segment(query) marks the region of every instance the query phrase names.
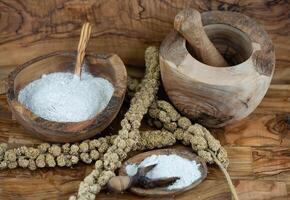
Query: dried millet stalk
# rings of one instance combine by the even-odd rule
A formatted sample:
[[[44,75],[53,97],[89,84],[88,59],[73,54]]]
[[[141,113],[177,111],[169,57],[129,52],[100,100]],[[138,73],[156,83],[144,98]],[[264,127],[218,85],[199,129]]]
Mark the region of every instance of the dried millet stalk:
[[[44,143],[40,144],[36,147],[30,147],[22,146],[18,148],[8,149],[7,144],[0,144],[0,169],[7,169],[5,168],[13,169],[17,167],[26,168],[33,170],[39,168],[60,166],[58,167],[70,167],[76,164],[80,161],[89,164],[103,156],[103,154],[113,143],[117,136],[115,135],[113,136],[109,136],[98,138],[100,139],[87,140],[80,143],[67,143],[62,145],[58,144],[54,144]],[[175,143],[175,139],[172,133],[167,131],[154,130],[156,131],[144,131],[140,132],[140,139],[137,146],[139,151],[140,150],[165,147],[166,146],[172,145]],[[118,156],[124,159],[127,154],[119,149],[117,152]],[[122,145],[122,142],[117,145]]]
[[[181,140],[184,145],[191,145],[192,149],[198,153],[199,157],[203,158],[206,162],[211,163],[217,164],[225,176],[231,191],[235,200],[239,199],[236,192],[235,188],[228,173],[225,169],[228,167],[229,161],[226,150],[222,147],[219,141],[214,138],[206,128],[198,124],[192,125],[191,121],[187,118],[180,115],[171,104],[165,101],[158,100],[152,103],[148,111],[148,113],[151,118],[149,118],[149,124],[153,125],[163,130],[168,130],[174,134],[175,139]],[[133,84],[137,84],[138,82],[130,80],[131,88],[137,88],[137,86],[133,86]],[[132,90],[131,94],[135,92]]]
[[[219,141],[215,139],[207,129],[199,124],[192,124],[190,120],[186,117],[180,115],[176,109],[168,102],[163,100],[156,100],[150,105],[148,112],[149,119],[148,120],[149,125],[154,126],[162,130],[168,130],[174,134],[175,139],[179,140],[185,145],[191,145],[192,149],[197,152],[199,156],[203,158],[206,162],[210,163],[214,163],[214,158],[213,153],[226,169],[229,163],[226,151],[221,145]],[[130,78],[128,80],[128,85],[129,95],[133,95],[136,88],[138,88],[138,80]]]
[[[128,75],[127,86],[127,96],[132,97],[133,97],[136,91],[140,90],[140,80],[138,79],[130,78]]]
[[[226,169],[229,163],[226,150],[223,148],[218,140],[216,140],[206,128],[198,124],[193,125],[189,119],[180,115],[171,104],[163,100],[159,100],[154,102],[149,109],[148,114],[153,121],[149,122],[152,124],[158,124],[159,128],[162,128],[169,131],[173,133],[176,139],[181,141],[185,145],[191,145],[192,149],[197,152],[198,155],[203,158],[206,162],[210,163],[214,163],[213,153],[222,164]]]
[[[114,172],[117,168],[121,166],[121,161],[125,159],[128,152],[132,151],[137,149],[138,141],[140,141],[139,127],[140,127],[142,118],[147,112],[148,108],[153,101],[158,89],[159,83],[159,72],[158,49],[154,47],[150,47],[146,49],[145,56],[146,69],[145,76],[141,83],[140,90],[136,92],[130,103],[130,107],[121,123],[122,127],[117,136],[114,140],[112,146],[110,146],[102,158],[95,163],[95,168],[80,184],[77,196],[71,196],[70,199],[86,199],[91,200],[95,199],[95,195],[100,191],[102,187],[106,185],[110,178],[115,175]],[[121,157],[120,152],[123,152]]]

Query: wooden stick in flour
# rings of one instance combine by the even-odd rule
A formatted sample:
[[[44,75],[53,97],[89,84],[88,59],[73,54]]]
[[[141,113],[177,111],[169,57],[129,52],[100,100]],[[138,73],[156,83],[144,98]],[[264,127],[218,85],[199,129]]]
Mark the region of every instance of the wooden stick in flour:
[[[220,67],[228,66],[226,61],[213,44],[209,39],[205,31],[201,20],[201,16],[200,12],[194,9],[189,8],[183,10],[176,15],[174,22],[174,29],[180,33],[189,43],[192,47],[198,59],[208,65]]]
[[[86,49],[88,41],[89,41],[91,33],[91,27],[90,23],[86,23],[82,26],[80,38],[77,51],[77,55],[75,67],[75,75],[79,76],[80,78],[81,74],[81,68],[85,54]]]

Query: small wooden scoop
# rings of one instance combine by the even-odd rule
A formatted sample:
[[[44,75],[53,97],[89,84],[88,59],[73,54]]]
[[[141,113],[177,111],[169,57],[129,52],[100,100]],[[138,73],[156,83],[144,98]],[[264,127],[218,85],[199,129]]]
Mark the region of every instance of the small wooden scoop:
[[[144,188],[144,184],[140,185],[132,185],[128,189],[133,193],[137,195],[151,197],[160,197],[176,195],[180,193],[184,192],[193,188],[200,184],[207,176],[207,167],[205,161],[199,157],[187,148],[183,147],[177,147],[175,148],[161,149],[148,151],[146,152],[140,153],[130,158],[124,162],[119,171],[119,177],[122,177],[122,183],[120,178],[113,178],[109,181],[109,185],[115,180],[118,187],[121,188],[126,188],[123,186],[128,184],[131,180],[127,175],[126,166],[130,164],[134,164],[138,165],[145,159],[150,156],[155,155],[170,155],[174,154],[182,157],[189,160],[194,161],[199,165],[199,169],[201,173],[201,177],[190,185],[186,187],[178,189],[174,189],[170,190],[165,187],[175,182],[177,179],[176,177],[172,177],[168,179],[159,179],[156,183],[154,179],[149,181],[153,181],[153,187],[149,188]],[[142,173],[146,174],[151,168],[144,168]]]
[[[178,177],[163,178],[157,179],[151,179],[146,176],[146,174],[154,168],[157,164],[153,164],[155,165],[151,165],[144,167],[139,167],[137,173],[133,176],[116,176],[110,179],[109,183],[108,181],[108,186],[109,190],[110,190],[117,193],[121,193],[130,188],[136,186],[146,189],[156,188],[160,187],[164,187],[168,186],[172,184],[177,180],[180,178]]]
[[[205,31],[201,20],[201,16],[200,12],[194,9],[189,8],[181,11],[175,16],[174,25],[175,30],[179,32],[189,43],[194,50],[196,55],[197,59],[208,65],[220,67],[228,66],[226,61],[213,44],[209,39]]]

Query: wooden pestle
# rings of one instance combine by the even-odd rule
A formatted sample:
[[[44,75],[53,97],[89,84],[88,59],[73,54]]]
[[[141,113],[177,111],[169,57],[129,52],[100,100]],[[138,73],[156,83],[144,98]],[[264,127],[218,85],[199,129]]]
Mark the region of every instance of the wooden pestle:
[[[86,51],[87,44],[90,38],[91,32],[91,25],[88,23],[86,23],[82,26],[80,38],[77,51],[77,55],[75,67],[75,75],[79,76],[80,78],[81,74],[81,68],[85,54],[85,49]]]
[[[220,67],[229,66],[225,60],[207,36],[206,32],[204,31],[200,12],[194,9],[189,8],[183,10],[176,15],[174,22],[174,26],[175,30],[179,32],[189,43],[192,47],[198,59],[204,63],[208,65]]]

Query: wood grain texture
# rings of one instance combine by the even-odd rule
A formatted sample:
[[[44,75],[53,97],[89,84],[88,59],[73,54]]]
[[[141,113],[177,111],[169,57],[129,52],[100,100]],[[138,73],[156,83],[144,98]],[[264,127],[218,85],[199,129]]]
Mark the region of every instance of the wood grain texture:
[[[280,121],[280,111],[277,115],[273,114],[262,113],[262,108],[259,113],[254,113],[244,120],[234,126],[230,126],[225,129],[213,129],[216,135],[226,147],[231,163],[229,167],[229,172],[233,179],[238,193],[244,199],[249,200],[257,198],[264,199],[286,199],[290,197],[290,158],[289,132],[282,135],[283,131],[289,131]],[[0,199],[65,199],[76,190],[80,181],[89,173],[92,166],[86,166],[81,164],[71,169],[43,169],[32,172],[27,170],[0,171]],[[194,197],[201,199],[216,199],[221,200],[230,199],[231,195],[223,175],[217,167],[209,166],[209,174],[206,180],[200,185],[194,189],[175,197],[162,198],[165,200],[190,200]],[[16,121],[12,121],[10,112],[4,95],[0,95],[0,142],[8,142],[11,147],[22,145],[32,145],[42,142],[33,137],[20,125]],[[129,193],[122,195],[110,195],[103,191],[96,199],[109,200],[123,199],[129,200],[133,199],[142,200],[150,200],[150,198],[135,196]],[[276,99],[282,101],[288,95],[283,89],[274,87],[270,89],[269,95],[265,96],[270,100]],[[279,91],[281,94],[280,98],[272,96]],[[242,137],[236,137],[240,129]],[[284,111],[283,116],[287,116],[288,111]],[[238,139],[246,137],[246,142]],[[275,102],[279,105],[279,101]],[[258,137],[254,136],[258,133]],[[283,147],[279,146],[283,143]],[[33,187],[30,185],[38,185]]]
[[[239,192],[239,199],[258,200],[287,200],[287,186],[286,184],[282,182],[266,181],[245,181],[243,180],[238,182],[237,187],[237,188]],[[259,192],[251,192],[252,190],[257,191]],[[269,194],[269,191],[271,191],[271,194]]]
[[[290,44],[289,28],[290,24],[289,14],[290,10],[289,2],[284,0],[280,1],[274,0],[211,0],[207,1],[199,0],[170,0],[166,1],[154,0],[126,0],[122,1],[110,0],[89,0],[85,1],[75,0],[50,0],[38,2],[27,0],[20,1],[16,0],[2,0],[0,3],[1,14],[0,23],[0,58],[8,58],[6,59],[0,59],[0,79],[6,77],[13,67],[37,56],[60,50],[76,50],[81,26],[84,21],[89,21],[93,26],[93,31],[91,40],[88,49],[99,52],[107,52],[116,53],[128,64],[138,66],[142,66],[144,62],[143,57],[145,48],[150,44],[157,44],[161,42],[164,37],[173,27],[173,20],[175,15],[184,8],[189,7],[195,8],[200,11],[217,10],[224,10],[243,13],[258,21],[270,35],[274,43],[277,56],[277,66],[273,83],[290,83],[288,78],[290,74],[289,64]]]
[[[290,125],[288,122],[288,114],[253,114],[243,120],[232,125],[228,126],[223,129],[215,130],[217,136],[224,145],[252,146],[281,146],[285,147],[290,146]]]
[[[18,65],[37,56],[60,50],[76,50],[81,24],[86,20],[93,24],[93,32],[88,49],[99,52],[116,52],[126,63],[130,73],[138,76],[142,76],[144,49],[150,44],[159,44],[163,38],[173,27],[172,23],[176,13],[186,7],[193,7],[200,11],[217,10],[225,10],[243,13],[255,19],[266,29],[273,41],[276,53],[276,68],[270,89],[260,105],[250,116],[234,125],[226,128],[213,130],[215,134],[227,148],[231,162],[229,172],[233,177],[235,185],[240,196],[245,200],[258,199],[263,199],[285,200],[290,198],[290,175],[289,166],[290,144],[289,132],[290,94],[290,56],[290,33],[289,2],[285,0],[174,0],[125,0],[121,1],[113,0],[49,0],[43,1],[21,0],[0,0],[0,81],[4,78]],[[91,171],[91,166],[78,165],[72,169],[43,169],[32,172],[27,170],[0,171],[0,199],[9,200],[67,199],[69,195],[76,191],[80,181]],[[209,175],[203,183],[194,189],[175,197],[158,198],[162,200],[230,200],[231,196],[228,186],[221,172],[215,166],[209,166]],[[33,145],[42,141],[32,136],[13,119],[4,95],[0,95],[0,142],[8,142],[11,147],[22,145]],[[123,195],[115,195],[107,194],[105,190],[95,199],[100,200],[152,200],[152,198],[140,197],[127,193]],[[115,126],[109,126],[110,131],[116,132],[118,122]]]

